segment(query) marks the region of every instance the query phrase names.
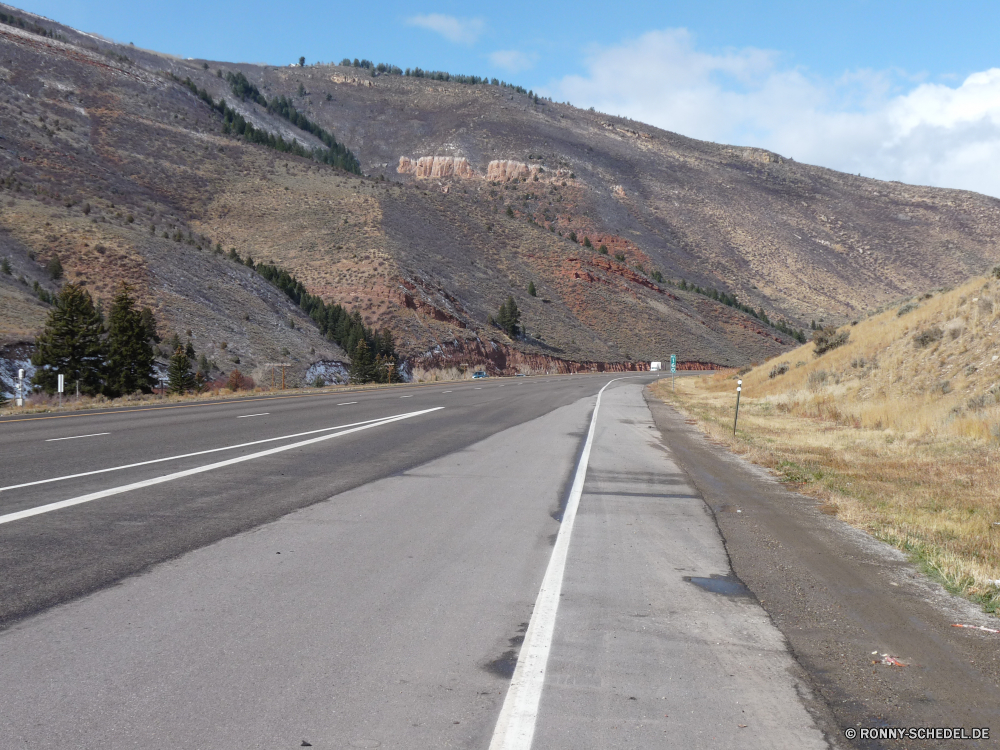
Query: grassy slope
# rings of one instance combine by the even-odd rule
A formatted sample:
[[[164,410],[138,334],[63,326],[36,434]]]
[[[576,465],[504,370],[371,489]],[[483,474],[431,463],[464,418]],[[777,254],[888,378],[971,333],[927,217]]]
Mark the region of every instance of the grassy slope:
[[[910,553],[951,589],[981,601],[990,612],[1000,609],[1000,407],[1000,281],[978,277],[959,288],[900,303],[853,327],[847,344],[817,358],[810,343],[774,359],[744,374],[738,435],[731,435],[736,382],[732,373],[679,381],[676,396],[661,384],[657,394],[695,415],[712,437],[824,501],[821,508]]]

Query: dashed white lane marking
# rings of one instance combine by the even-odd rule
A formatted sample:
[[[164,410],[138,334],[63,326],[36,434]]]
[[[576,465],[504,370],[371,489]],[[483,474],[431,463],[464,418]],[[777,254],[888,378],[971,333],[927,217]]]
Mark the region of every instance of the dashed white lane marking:
[[[350,402],[338,403],[337,406],[340,406],[357,404],[358,402],[354,401],[356,402]]]
[[[476,387],[473,389],[477,390],[481,390],[482,388],[480,387]]]
[[[409,398],[413,397],[414,394],[410,394],[408,395],[400,396],[400,398]]]
[[[109,435],[109,432],[105,432],[101,433],[98,433],[83,435],[49,439],[45,440],[45,442],[52,442],[56,441],[77,439],[98,436]]]
[[[119,494],[171,481],[185,477],[268,456],[398,421],[435,411],[445,407],[435,407],[430,409],[394,416],[360,426],[263,451],[157,477],[72,498],[7,514],[0,516],[0,525]]]
[[[222,451],[237,449],[265,443],[294,438],[382,421],[380,418],[326,428],[259,440],[228,446],[155,459],[114,467],[96,470],[18,484],[4,487],[0,487],[0,492],[37,485],[72,479],[104,473],[123,470],[162,462],[187,458]]]
[[[533,738],[552,640],[571,535],[586,476],[602,394],[611,383],[624,378],[618,378],[607,383],[598,394],[585,444],[579,462],[556,541],[529,623],[511,682],[490,745],[490,750],[530,750]]]
[[[269,415],[269,413],[257,413],[259,414],[243,415],[238,416],[235,418],[248,418],[262,416]]]
[[[446,391],[442,391],[442,393],[450,393],[453,391],[451,390],[444,390]]]

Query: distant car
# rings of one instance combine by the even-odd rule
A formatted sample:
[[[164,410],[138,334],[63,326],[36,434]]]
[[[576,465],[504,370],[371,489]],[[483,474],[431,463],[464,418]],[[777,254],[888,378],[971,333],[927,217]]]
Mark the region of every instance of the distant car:
[[[484,371],[475,371],[473,374],[473,379],[479,379],[486,378],[488,377],[486,372]]]
[[[518,373],[517,372],[516,377],[525,377],[528,376],[524,373]]]

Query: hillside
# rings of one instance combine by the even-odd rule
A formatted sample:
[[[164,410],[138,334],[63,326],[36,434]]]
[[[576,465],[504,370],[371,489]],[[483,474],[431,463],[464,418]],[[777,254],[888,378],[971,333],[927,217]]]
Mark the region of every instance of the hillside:
[[[1000,503],[997,499],[1000,471],[995,457],[1000,433],[1000,344],[1000,279],[978,277],[957,288],[929,293],[902,301],[855,325],[839,329],[848,335],[846,343],[817,356],[814,344],[799,347],[742,374],[743,387],[737,436],[733,434],[735,375],[732,371],[703,379],[682,379],[675,393],[662,381],[657,394],[697,417],[712,438],[774,471],[781,479],[822,500],[821,509],[901,548],[954,591],[973,597],[994,613],[1000,610]]]
[[[811,321],[844,322],[892,299],[966,278],[997,261],[998,201],[976,194],[880,182],[803,165],[762,150],[708,144],[628,121],[531,98],[508,87],[440,81],[338,66],[274,67],[178,59],[101,39],[10,9],[49,35],[0,24],[0,255],[10,256],[14,274],[0,277],[0,343],[22,341],[38,330],[47,309],[29,294],[34,281],[51,288],[43,267],[57,253],[70,280],[82,280],[102,300],[123,277],[155,311],[164,333],[192,330],[198,350],[251,365],[292,358],[303,372],[312,360],[346,360],[282,294],[250,270],[213,251],[227,249],[284,267],[323,299],[360,311],[369,325],[393,328],[400,352],[417,368],[488,362],[497,370],[566,366],[553,360],[627,367],[630,360],[662,359],[672,352],[692,364],[736,365],[775,356],[795,342],[762,318],[677,286],[681,280],[730,294],[774,320],[805,329]],[[361,176],[223,132],[223,117],[195,91],[230,107],[258,129],[311,149],[325,146],[318,138],[253,100],[237,98],[229,81],[239,72],[267,100],[280,96],[354,152]],[[528,335],[513,341],[486,322],[508,295],[515,296]]]

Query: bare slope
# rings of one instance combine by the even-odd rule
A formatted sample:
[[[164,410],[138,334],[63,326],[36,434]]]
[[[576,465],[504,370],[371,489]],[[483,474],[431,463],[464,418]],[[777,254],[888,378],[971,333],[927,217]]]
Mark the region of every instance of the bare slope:
[[[0,25],[0,178],[0,226],[42,265],[58,251],[71,279],[84,280],[103,299],[120,277],[134,282],[169,330],[192,329],[211,352],[233,343],[244,360],[344,358],[300,318],[300,328],[286,326],[295,310],[254,274],[210,252],[219,245],[286,267],[326,300],[360,309],[369,324],[394,328],[401,351],[412,358],[433,350],[437,363],[480,361],[490,351],[539,364],[549,358],[610,363],[678,354],[682,360],[729,365],[764,359],[785,350],[792,339],[742,312],[669,284],[681,278],[730,293],[802,328],[812,319],[841,320],[856,315],[870,303],[968,276],[993,260],[997,202],[974,194],[891,185],[796,164],[763,151],[716,146],[562,105],[532,101],[508,89],[388,76],[334,66],[285,68],[188,61],[109,43],[36,18],[66,42]],[[222,73],[241,71],[268,97],[282,94],[356,153],[368,177],[359,177],[222,135],[220,115],[176,81],[187,77],[217,100],[223,98],[256,126],[314,148],[320,141],[254,103],[236,100]],[[486,323],[508,294],[518,299],[528,336],[513,342]],[[40,318],[26,309],[0,316],[3,336],[21,338]],[[526,294],[532,280],[539,296]]]

